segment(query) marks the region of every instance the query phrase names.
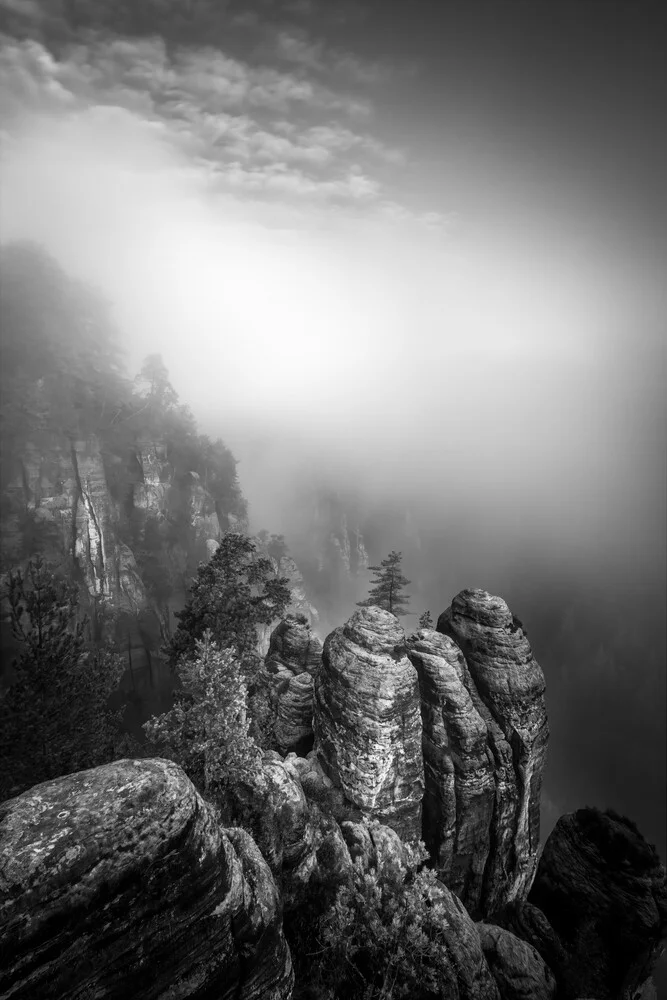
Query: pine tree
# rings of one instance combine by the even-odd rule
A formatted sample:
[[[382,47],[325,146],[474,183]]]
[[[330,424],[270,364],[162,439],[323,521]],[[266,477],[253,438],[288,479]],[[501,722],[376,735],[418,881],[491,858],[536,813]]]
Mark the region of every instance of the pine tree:
[[[433,629],[433,619],[429,609],[422,613],[422,614],[418,620],[418,627],[421,629]]]
[[[386,559],[382,560],[380,566],[372,566],[368,568],[377,575],[371,582],[372,586],[369,592],[369,597],[363,601],[357,602],[358,606],[366,607],[373,606],[379,607],[389,611],[397,616],[411,613],[406,609],[409,598],[401,592],[410,582],[401,573],[401,567],[402,553],[392,551]]]
[[[200,564],[197,577],[193,582],[190,596],[183,611],[177,614],[179,624],[165,651],[171,666],[174,670],[182,656],[190,657],[194,654],[197,640],[203,638],[206,628],[211,630],[213,640],[222,648],[233,647],[250,679],[260,660],[256,652],[258,638],[258,626],[270,624],[283,616],[291,598],[288,578],[276,577],[270,558],[256,556],[255,542],[242,533],[228,532],[223,535],[217,550],[209,562]]]

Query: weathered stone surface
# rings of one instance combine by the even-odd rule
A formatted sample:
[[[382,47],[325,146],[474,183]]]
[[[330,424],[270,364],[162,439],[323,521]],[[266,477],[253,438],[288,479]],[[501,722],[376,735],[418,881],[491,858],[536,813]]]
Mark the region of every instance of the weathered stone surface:
[[[339,826],[328,809],[321,809],[317,803],[306,798],[295,762],[304,760],[293,756],[282,762],[278,754],[271,752],[264,755],[262,771],[245,785],[239,785],[235,790],[237,808],[243,808],[246,819],[250,824],[256,841],[281,891],[285,911],[294,910],[302,903],[313,878],[340,874],[351,867],[352,862]]]
[[[41,784],[0,806],[0,995],[15,1000],[107,998],[164,998],[209,997],[258,999],[268,997],[289,999],[293,978],[289,951],[282,934],[280,899],[270,871],[250,836],[241,830],[221,830],[213,813],[180,768],[168,760],[124,760]]]
[[[439,977],[440,997],[456,1000],[503,1000],[484,955],[476,926],[459,898],[441,883],[436,883],[431,889],[431,905],[439,907],[442,915],[439,922],[443,937],[442,964]]]
[[[524,898],[533,878],[539,844],[539,817],[541,784],[546,755],[548,727],[544,698],[545,682],[520,621],[514,617],[504,601],[481,590],[464,590],[454,598],[451,607],[439,617],[437,630],[452,638],[463,652],[472,683],[467,686],[474,706],[487,726],[489,747],[494,759],[495,799],[489,856],[485,871],[482,898],[483,913],[493,912],[512,900]]]
[[[313,746],[313,709],[314,687],[312,676],[307,672],[290,678],[286,691],[278,696],[275,727],[276,740],[280,751],[285,753],[293,751],[307,753]]]
[[[307,672],[314,677],[320,670],[323,644],[319,637],[313,632],[310,623],[304,615],[288,615],[272,632],[266,659],[267,664],[275,663],[284,666],[296,675]]]
[[[341,788],[346,798],[366,815],[392,827],[404,840],[418,840],[421,836],[421,803],[424,786],[421,745],[422,731],[417,674],[406,654],[404,633],[396,617],[378,607],[359,608],[344,626],[334,630],[325,641],[321,669],[315,684],[315,744],[320,762],[334,784]]]
[[[421,696],[425,782],[422,829],[425,843],[445,884],[460,897],[474,916],[481,915],[483,900],[483,881],[490,850],[495,793],[494,761],[488,745],[488,726],[475,706],[471,694],[472,682],[462,653],[454,640],[431,629],[422,629],[408,638],[408,654],[418,673]]]
[[[235,789],[236,807],[243,809],[259,848],[267,862],[281,892],[285,909],[292,909],[301,902],[316,865],[316,849],[314,832],[307,801],[298,779],[283,763],[277,754],[264,754],[262,770],[243,783],[238,783]]]
[[[558,968],[553,968],[564,1000],[588,995],[603,1000],[631,996],[646,984],[667,936],[667,875],[654,848],[648,845],[632,822],[609,810],[603,813],[590,807],[561,817],[546,842],[528,900],[541,909],[558,936],[565,951],[565,959]]]
[[[501,1000],[553,1000],[556,996],[556,979],[536,949],[507,930],[498,926],[481,922],[477,926],[483,953],[498,987]]]
[[[313,633],[309,621],[302,615],[288,615],[272,632],[266,657],[259,676],[259,682],[270,707],[277,745],[281,753],[298,752],[304,756],[313,748],[313,713],[314,695],[313,678],[321,665],[322,641]]]
[[[359,823],[351,821],[343,821],[340,827],[352,861],[360,859],[364,870],[381,869],[385,864],[394,862],[404,866],[406,856],[403,843],[394,830],[375,821],[368,823]]]
[[[510,931],[517,937],[532,945],[542,957],[548,967],[553,970],[561,968],[566,959],[566,955],[558,936],[542,911],[535,905],[527,901],[514,901],[502,910],[493,914],[493,923]]]

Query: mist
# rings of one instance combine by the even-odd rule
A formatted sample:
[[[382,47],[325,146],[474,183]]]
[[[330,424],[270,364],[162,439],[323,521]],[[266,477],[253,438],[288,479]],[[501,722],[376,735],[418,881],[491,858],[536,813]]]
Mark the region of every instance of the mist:
[[[461,588],[478,586],[503,596],[524,623],[547,678],[552,739],[546,785],[547,831],[558,813],[590,802],[629,813],[664,854],[664,650],[666,473],[664,260],[631,224],[618,239],[613,202],[554,163],[542,187],[535,187],[535,161],[508,160],[497,150],[474,173],[458,172],[451,206],[446,187],[431,218],[395,191],[375,211],[375,183],[361,167],[347,176],[345,188],[285,171],[262,185],[242,157],[235,165],[244,182],[222,184],[201,151],[180,140],[134,95],[57,92],[53,65],[34,74],[35,50],[11,42],[5,71],[13,86],[2,136],[1,238],[36,240],[70,273],[99,287],[111,304],[132,376],[147,353],[161,352],[181,401],[191,407],[202,431],[223,438],[238,458],[240,483],[250,503],[251,527],[284,533],[299,548],[299,495],[318,486],[352,492],[365,512],[372,560],[402,548],[415,608],[441,612]],[[487,112],[477,108],[476,127],[483,131]]]

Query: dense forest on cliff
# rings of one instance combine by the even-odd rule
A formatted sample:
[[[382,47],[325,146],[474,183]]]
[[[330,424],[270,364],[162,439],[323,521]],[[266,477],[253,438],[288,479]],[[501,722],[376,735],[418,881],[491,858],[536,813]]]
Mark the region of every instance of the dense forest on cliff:
[[[29,243],[2,247],[1,272],[2,356],[0,458],[1,571],[5,574],[38,552],[78,582],[83,602],[93,610],[93,623],[105,606],[113,612],[114,629],[135,667],[141,670],[173,626],[172,614],[183,604],[188,582],[222,530],[247,524],[247,504],[239,486],[234,456],[223,442],[198,433],[192,413],[179,402],[159,355],[150,356],[134,379],[127,375],[108,305],[91,289],[68,277],[48,253]],[[5,626],[2,644],[10,641]]]

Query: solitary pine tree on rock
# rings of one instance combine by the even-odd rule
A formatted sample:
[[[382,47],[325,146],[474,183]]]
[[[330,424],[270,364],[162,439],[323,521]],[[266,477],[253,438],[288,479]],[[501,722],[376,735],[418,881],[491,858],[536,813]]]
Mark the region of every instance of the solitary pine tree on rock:
[[[407,606],[409,598],[401,592],[410,582],[401,573],[401,567],[402,553],[392,551],[386,559],[382,560],[380,566],[372,566],[368,568],[377,575],[371,582],[372,586],[368,598],[363,601],[357,602],[358,606],[365,607],[374,606],[382,608],[397,616],[409,613]]]
[[[430,610],[426,610],[422,614],[418,620],[418,626],[421,630],[426,628],[431,629],[433,628],[433,619]]]

